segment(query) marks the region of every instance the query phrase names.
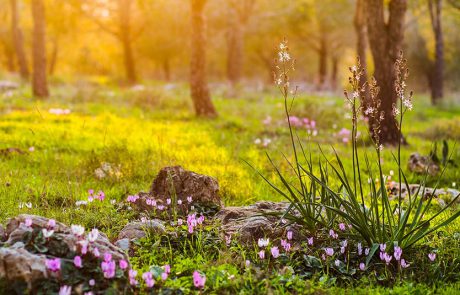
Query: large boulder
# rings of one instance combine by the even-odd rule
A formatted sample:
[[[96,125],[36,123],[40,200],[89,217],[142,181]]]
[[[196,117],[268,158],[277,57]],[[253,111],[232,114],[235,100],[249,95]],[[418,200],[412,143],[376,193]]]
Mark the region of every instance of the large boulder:
[[[439,165],[433,162],[431,158],[427,156],[423,156],[418,153],[413,153],[412,155],[411,153],[408,163],[408,167],[409,171],[420,174],[428,173],[428,174],[433,176],[439,173],[440,169]]]
[[[244,244],[250,244],[257,241],[260,238],[268,238],[273,239],[285,237],[286,231],[293,231],[294,240],[300,239],[302,235],[300,226],[295,224],[287,225],[287,221],[281,219],[278,214],[283,214],[289,207],[289,202],[275,202],[261,201],[249,206],[237,207],[227,207],[223,209],[216,214],[215,218],[221,221],[223,234],[234,237]]]
[[[209,176],[203,175],[190,171],[184,169],[180,166],[174,166],[162,168],[152,183],[151,190],[147,193],[140,193],[139,198],[136,202],[138,208],[149,211],[153,211],[153,207],[149,201],[154,200],[156,205],[165,206],[168,210],[168,198],[173,202],[170,206],[175,206],[179,212],[186,212],[191,205],[202,208],[209,208],[218,209],[222,206],[222,202],[219,196],[219,186],[217,180]],[[192,201],[190,202],[190,197]]]
[[[49,271],[46,267],[46,259],[52,259],[57,258],[67,261],[72,261],[77,254],[88,258],[91,264],[84,266],[90,268],[99,267],[98,256],[94,250],[97,249],[101,258],[104,253],[109,253],[114,261],[128,260],[127,254],[110,242],[106,235],[100,232],[96,238],[89,240],[85,234],[78,236],[72,232],[72,229],[64,224],[56,221],[53,228],[54,232],[49,238],[45,238],[40,235],[43,229],[51,229],[48,223],[49,219],[43,217],[32,215],[23,214],[8,220],[5,230],[5,237],[6,241],[0,247],[0,281],[5,281],[9,284],[14,284],[25,282],[29,289],[37,282],[44,279],[55,278],[59,274]],[[88,251],[86,254],[81,251],[83,242],[88,244]],[[30,225],[25,221],[31,221]],[[87,278],[86,282],[92,278]]]

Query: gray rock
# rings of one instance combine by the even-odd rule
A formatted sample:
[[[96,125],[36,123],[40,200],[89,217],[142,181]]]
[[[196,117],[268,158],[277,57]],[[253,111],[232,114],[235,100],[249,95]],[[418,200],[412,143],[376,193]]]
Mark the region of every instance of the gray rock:
[[[271,238],[271,239],[283,237],[288,230],[293,231],[294,240],[301,239],[301,227],[295,224],[287,226],[278,216],[274,216],[264,215],[267,213],[284,213],[290,204],[286,202],[278,202],[280,203],[262,201],[249,206],[239,207],[227,207],[223,209],[216,214],[215,218],[221,221],[222,225],[222,230],[225,235],[230,235],[238,239],[241,243],[248,244],[255,242],[260,238]]]
[[[218,209],[222,207],[222,202],[219,196],[219,186],[217,181],[212,177],[185,170],[180,166],[174,166],[161,169],[153,182],[149,193],[139,193],[140,199],[135,203],[140,210],[153,211],[153,207],[147,204],[147,199],[152,199],[156,201],[158,205],[166,205],[168,198],[175,200],[174,205],[179,212],[186,212],[189,205],[186,198],[191,197],[193,205]],[[178,200],[182,201],[182,205],[175,205]]]
[[[28,288],[30,289],[34,281],[48,278],[48,273],[46,267],[46,256],[33,254],[22,248],[13,249],[3,247],[5,248],[0,248],[0,270],[0,279],[5,279],[10,282],[21,281],[27,283]]]
[[[409,184],[409,186],[404,185],[403,183],[401,191],[401,198],[404,199],[408,198],[409,192],[413,197],[417,192],[420,196],[423,192],[423,197],[426,199],[433,197],[436,198],[442,198],[444,202],[441,204],[445,204],[446,201],[449,202],[456,198],[460,193],[460,191],[451,188],[445,189],[440,188],[436,189],[428,187],[421,187],[417,184]],[[399,184],[395,184],[389,188],[389,193],[390,197],[399,197],[400,188]],[[460,202],[460,197],[456,199],[459,204]]]
[[[412,172],[418,173],[419,174],[423,174],[428,172],[429,175],[435,175],[439,173],[440,169],[439,165],[438,165],[432,161],[430,157],[426,156],[423,156],[418,153],[413,153],[412,155],[411,153],[408,163],[408,169]]]
[[[126,238],[122,238],[124,239],[117,240],[115,243],[116,246],[120,248],[120,249],[124,251],[128,251],[130,248],[130,239]]]
[[[166,233],[166,229],[162,222],[158,219],[154,219],[144,222],[137,222],[139,221],[128,223],[122,230],[118,236],[118,241],[124,239],[133,240],[142,238],[146,236],[148,232],[159,234]]]

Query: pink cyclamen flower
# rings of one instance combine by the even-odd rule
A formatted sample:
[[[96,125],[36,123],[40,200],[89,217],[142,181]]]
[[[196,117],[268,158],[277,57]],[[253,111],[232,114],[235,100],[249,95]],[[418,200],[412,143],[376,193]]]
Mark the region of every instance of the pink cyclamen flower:
[[[397,261],[399,261],[401,258],[402,253],[402,249],[398,246],[397,245],[394,249],[394,256]]]
[[[188,196],[187,199],[188,203],[192,203],[192,201],[193,201],[191,196]]]
[[[231,235],[225,235],[226,245],[229,246],[230,246],[231,242]]]
[[[169,264],[165,265],[164,264],[164,268],[163,266],[165,272],[168,274],[170,274],[171,270],[171,268]]]
[[[283,247],[286,252],[289,252],[291,248],[291,244],[289,243],[285,243],[285,245]]]
[[[357,246],[358,248],[358,255],[361,256],[363,251],[362,246],[361,242],[360,244],[359,242]]]
[[[341,223],[339,224],[339,228],[341,231],[345,231],[346,229],[346,225],[343,223]]]
[[[147,273],[143,273],[142,277],[145,283],[148,288],[152,288],[154,286],[155,282],[152,276],[152,273],[150,272],[145,272]]]
[[[105,198],[105,193],[103,191],[99,191],[97,198],[101,201],[103,201]]]
[[[137,285],[138,281],[136,280],[137,272],[136,270],[130,269],[128,274],[129,276],[130,285],[134,286]]]
[[[45,238],[49,238],[50,237],[54,234],[54,230],[49,230],[45,228],[43,228],[42,231],[42,233]]]
[[[166,201],[167,205],[170,205],[171,204],[171,200],[169,197]]]
[[[334,251],[333,248],[327,248],[326,247],[325,252],[327,256],[332,256],[334,255]]]
[[[177,200],[177,204],[180,205],[182,205],[182,200]]]
[[[279,257],[280,254],[279,249],[278,247],[272,247],[271,249],[271,253],[273,257],[274,259],[275,257],[275,259]]]
[[[380,250],[381,252],[385,252],[386,248],[386,244],[380,244]]]
[[[112,260],[112,256],[111,253],[106,252],[103,257],[104,259],[104,261],[108,262]]]
[[[196,288],[204,288],[206,280],[206,278],[203,274],[203,277],[198,271],[194,271],[193,275],[193,279],[194,285]]]
[[[70,295],[72,290],[72,287],[70,286],[65,285],[61,286],[58,294],[61,295]]]
[[[436,253],[432,252],[433,253],[429,253],[428,256],[429,260],[433,262],[436,258]]]
[[[265,251],[263,250],[262,249],[259,253],[259,258],[261,259],[265,259]]]
[[[56,259],[47,259],[46,261],[46,265],[47,269],[48,269],[53,272],[58,272],[61,268],[61,262],[59,258],[54,258]]]
[[[111,260],[113,261],[103,261],[101,264],[101,269],[103,272],[105,278],[113,278],[115,275],[116,270],[116,266],[115,261]]]
[[[30,218],[26,218],[24,222],[25,226],[27,227],[31,227],[33,223],[32,219]]]
[[[48,224],[48,228],[53,229],[56,225],[56,221],[53,219],[49,219]]]
[[[94,248],[92,252],[95,257],[98,258],[100,257],[100,253],[98,248],[96,248],[98,247]]]
[[[308,245],[312,246],[314,241],[313,238],[314,237],[311,237],[307,238],[307,241]]]
[[[269,241],[268,237],[267,239],[259,238],[258,241],[258,246],[260,247],[264,247],[268,246],[269,242]]]
[[[73,260],[75,267],[80,268],[82,268],[82,258],[79,256],[75,256],[74,258],[74,262]]]
[[[94,286],[96,282],[95,281],[94,279],[90,279],[89,282],[89,284],[90,286]]]
[[[164,271],[161,275],[161,279],[164,281],[168,278],[168,274],[165,272]]]
[[[119,261],[119,265],[120,269],[125,270],[128,266],[128,262],[125,260],[123,259]]]
[[[340,260],[337,259],[337,261],[336,259],[334,263],[336,267],[339,267],[340,265]]]
[[[288,240],[292,240],[293,236],[293,232],[292,231],[288,231],[287,234],[287,238]]]
[[[94,230],[93,228],[89,234],[88,232],[88,240],[89,242],[93,242],[96,241],[99,235],[99,233],[98,229],[94,228]]]
[[[338,238],[338,234],[336,233],[335,232],[333,229],[330,229],[329,232],[329,234],[332,238],[337,239]]]
[[[402,268],[406,268],[410,266],[410,264],[406,263],[405,259],[401,259],[400,264]]]
[[[366,256],[368,256],[370,251],[370,249],[369,248],[365,248],[365,252],[364,250]]]
[[[181,226],[183,223],[183,221],[180,217],[177,222],[178,226]]]
[[[387,253],[384,253],[383,257],[384,259],[382,260],[385,260],[386,266],[387,264],[388,266],[391,261],[393,257]]]
[[[361,271],[364,271],[365,269],[365,264],[364,263],[360,263],[359,267]]]
[[[250,260],[246,260],[245,262],[245,266],[248,267],[249,267],[251,263]]]
[[[127,197],[127,201],[131,203],[135,203],[139,198],[139,196],[137,195],[130,195]]]

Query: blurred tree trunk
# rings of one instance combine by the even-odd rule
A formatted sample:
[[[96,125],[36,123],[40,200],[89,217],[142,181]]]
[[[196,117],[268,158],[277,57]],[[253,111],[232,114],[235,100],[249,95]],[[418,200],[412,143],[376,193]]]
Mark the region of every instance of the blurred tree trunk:
[[[164,79],[169,82],[171,77],[170,72],[170,59],[168,57],[163,60],[163,67]]]
[[[119,4],[120,28],[120,34],[119,38],[122,44],[123,50],[124,61],[126,77],[129,84],[134,84],[137,80],[136,72],[135,67],[135,61],[133,55],[132,45],[131,22],[131,16],[132,0],[119,0]]]
[[[59,47],[58,36],[54,36],[56,37],[52,38],[52,48],[50,60],[48,69],[48,73],[49,75],[53,75],[56,67],[57,60],[59,49]]]
[[[227,48],[227,78],[234,87],[241,78],[244,64],[244,45],[245,31],[248,20],[256,0],[228,0],[229,5],[228,14]]]
[[[367,44],[367,40],[366,33],[367,35],[366,16],[366,0],[357,0],[356,4],[354,20],[354,24],[357,40],[357,55],[359,59],[364,72],[360,79],[359,83],[362,88],[367,81],[368,76],[367,67],[366,50]],[[364,99],[361,103],[363,107],[363,113],[368,107],[369,94],[366,86],[365,91]]]
[[[383,113],[383,119],[380,123],[380,134],[371,134],[380,144],[387,145],[396,145],[400,139],[404,141],[402,135],[400,134],[398,124],[393,114],[393,107],[397,102],[397,97],[395,89],[395,62],[402,48],[402,44],[404,36],[404,20],[407,7],[407,0],[391,0],[389,3],[389,12],[388,21],[385,21],[385,7],[384,0],[367,0],[367,22],[368,36],[375,67],[374,75],[380,88],[379,96],[380,104],[378,111]],[[371,126],[376,122],[369,122]]]
[[[10,0],[11,8],[11,25],[12,37],[15,50],[16,54],[17,61],[19,66],[19,70],[21,78],[28,81],[29,75],[29,71],[28,67],[27,58],[24,47],[23,34],[19,24],[20,23],[20,19],[18,7],[18,0]]]
[[[339,59],[338,54],[333,54],[331,60],[332,67],[331,70],[331,86],[332,90],[336,90],[337,88],[338,71],[338,67]]]
[[[3,45],[4,53],[6,58],[5,62],[5,66],[6,66],[8,71],[12,73],[14,73],[16,69],[14,59],[15,61],[15,56],[13,46],[6,40],[4,40]]]
[[[32,0],[33,31],[33,80],[32,87],[34,96],[41,97],[45,97],[49,96],[47,81],[46,52],[46,29],[44,0]]]
[[[197,116],[213,117],[217,116],[217,113],[211,99],[206,79],[206,42],[205,25],[203,11],[207,0],[191,0],[191,54],[190,77],[191,95]]]
[[[319,78],[318,89],[323,89],[325,85],[327,76],[327,69],[328,47],[328,42],[327,38],[326,33],[321,30],[320,42],[318,51],[319,59],[318,69],[319,73],[318,72]]]
[[[442,100],[443,96],[444,63],[444,45],[442,27],[441,20],[442,0],[428,0],[428,5],[432,27],[435,39],[435,59],[430,76],[431,100],[432,104],[437,104]]]

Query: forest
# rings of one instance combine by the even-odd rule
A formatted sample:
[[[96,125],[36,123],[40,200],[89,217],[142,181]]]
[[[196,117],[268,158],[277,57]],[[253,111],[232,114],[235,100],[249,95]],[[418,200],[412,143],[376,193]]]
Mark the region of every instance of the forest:
[[[460,147],[460,0],[0,0],[0,294],[437,294],[457,294],[460,289]]]

